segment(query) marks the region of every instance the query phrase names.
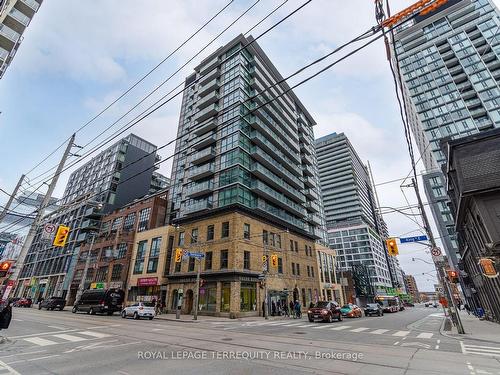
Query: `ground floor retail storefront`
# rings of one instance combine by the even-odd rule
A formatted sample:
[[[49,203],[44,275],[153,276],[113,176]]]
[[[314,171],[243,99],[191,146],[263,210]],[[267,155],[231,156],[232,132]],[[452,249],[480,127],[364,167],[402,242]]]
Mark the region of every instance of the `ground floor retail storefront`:
[[[264,307],[265,291],[263,284],[256,275],[232,273],[221,275],[202,275],[203,284],[200,288],[198,306],[198,314],[203,315],[209,315],[236,318],[250,316],[262,316]],[[318,292],[317,285],[313,282],[296,285],[295,280],[278,279],[270,277],[267,281],[267,302],[269,315],[278,313],[277,306],[287,305],[292,301],[299,301],[305,310],[311,302],[317,301],[316,297]],[[193,314],[196,286],[196,276],[177,275],[169,276],[167,310],[172,313],[176,311],[176,307],[181,299],[181,314]]]
[[[16,287],[14,295],[16,297],[29,297],[36,301],[42,298],[48,298],[54,296],[62,296],[63,294],[62,287],[65,275],[56,275],[44,277],[35,277],[28,279],[20,279]]]

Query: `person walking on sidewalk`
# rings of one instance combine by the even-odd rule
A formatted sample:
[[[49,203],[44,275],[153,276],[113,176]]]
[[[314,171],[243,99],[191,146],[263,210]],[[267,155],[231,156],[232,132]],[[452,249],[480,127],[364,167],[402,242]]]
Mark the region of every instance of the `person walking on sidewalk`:
[[[296,318],[300,319],[301,317],[301,306],[298,300],[296,300],[295,303],[294,308],[295,314],[294,314]]]
[[[285,301],[285,303],[283,303],[283,313],[285,317],[290,317],[288,305]]]
[[[292,318],[295,318],[295,314],[294,303],[293,301],[290,301],[289,305],[290,309],[290,315],[294,317]]]

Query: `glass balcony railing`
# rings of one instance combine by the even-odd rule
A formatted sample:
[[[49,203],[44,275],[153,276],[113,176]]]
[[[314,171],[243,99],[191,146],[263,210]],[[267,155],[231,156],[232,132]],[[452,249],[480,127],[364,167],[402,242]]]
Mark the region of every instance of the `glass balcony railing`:
[[[209,175],[215,172],[215,167],[213,163],[208,163],[192,169],[189,172],[189,178],[194,179],[199,179]]]
[[[24,26],[27,27],[30,21],[30,18],[15,8],[12,8],[11,13],[10,11],[9,15],[20,23]]]
[[[265,137],[259,132],[254,130],[250,133],[250,137],[257,142],[261,143],[262,147],[268,148],[269,152],[280,158],[283,162],[285,168],[292,170],[299,176],[301,175],[301,169],[297,166],[297,162],[292,160],[288,157]]]
[[[214,103],[218,101],[220,97],[218,93],[215,91],[213,91],[207,95],[199,100],[197,103],[197,107],[201,109],[204,108],[210,104]]]
[[[294,202],[288,198],[283,194],[273,189],[262,182],[258,180],[252,181],[252,189],[260,191],[264,193],[268,198],[274,199],[275,202],[281,203],[284,207],[294,211],[294,213],[300,215],[305,216],[305,209],[300,205]]]
[[[185,207],[185,212],[189,214],[190,213],[192,213],[208,209],[212,208],[212,202],[207,200],[202,200]]]
[[[6,50],[0,47],[0,60],[5,61],[7,58],[9,54],[10,53]]]
[[[275,217],[293,225],[301,229],[305,229],[305,225],[304,221],[298,219],[288,214],[283,210],[277,208],[270,205],[261,199],[257,200],[256,208]]]
[[[216,156],[215,155],[215,148],[211,147],[210,147],[197,152],[191,156],[191,162],[194,163],[198,163],[198,164],[211,159]]]
[[[37,1],[33,0],[20,0],[34,10],[36,12],[38,9],[40,5]]]
[[[283,189],[297,199],[302,202],[304,201],[304,195],[298,190],[294,188],[276,174],[272,172],[268,169],[257,162],[252,165],[252,171],[260,178],[264,180],[269,183],[274,184],[278,188]]]
[[[7,26],[3,24],[0,24],[0,34],[15,43],[17,42],[20,36],[21,35]]]
[[[309,189],[305,189],[304,192],[306,196],[312,199],[318,200],[319,198],[318,194],[315,190]]]
[[[210,105],[206,108],[198,112],[195,117],[195,121],[199,122],[209,118],[209,117],[213,116],[217,114],[219,110],[219,106],[217,104],[214,104]]]
[[[192,186],[186,190],[186,195],[189,196],[193,196],[199,194],[203,194],[212,191],[214,188],[214,182],[210,180],[211,181],[205,181]]]

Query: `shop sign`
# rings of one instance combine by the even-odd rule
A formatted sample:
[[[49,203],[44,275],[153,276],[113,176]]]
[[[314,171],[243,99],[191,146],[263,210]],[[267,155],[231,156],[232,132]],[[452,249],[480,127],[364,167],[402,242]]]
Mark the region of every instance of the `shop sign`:
[[[48,279],[41,279],[39,282],[39,284],[47,284],[48,283]]]
[[[96,283],[91,283],[90,289],[105,289],[106,287],[106,283],[100,282],[94,282]]]
[[[156,286],[158,283],[158,277],[146,277],[144,278],[138,278],[137,282],[137,286]]]
[[[123,284],[124,283],[120,281],[118,282],[113,282],[109,283],[109,288],[113,288],[118,289],[122,288]]]

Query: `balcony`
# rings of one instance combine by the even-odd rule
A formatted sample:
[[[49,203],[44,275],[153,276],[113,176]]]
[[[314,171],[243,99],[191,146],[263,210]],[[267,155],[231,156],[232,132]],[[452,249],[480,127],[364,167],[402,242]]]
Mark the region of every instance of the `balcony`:
[[[21,12],[18,9],[14,8],[13,7],[8,15],[18,22],[18,24],[19,22],[22,29],[23,29],[28,26],[28,25],[30,21],[30,17],[27,16]],[[19,28],[18,31],[20,31]]]
[[[307,221],[312,223],[317,226],[320,226],[321,224],[321,220],[319,216],[314,214],[309,214],[311,215],[307,215]]]
[[[200,110],[206,107],[211,104],[218,102],[220,98],[218,93],[215,91],[213,91],[206,96],[202,98],[197,102],[197,106]]]
[[[305,154],[301,154],[301,156],[302,162],[311,166],[315,165],[314,164],[313,159],[310,155]]]
[[[309,189],[305,189],[304,192],[307,197],[311,199],[317,200],[319,199],[319,195],[318,194],[315,190]]]
[[[314,212],[319,213],[320,209],[318,203],[315,201],[308,201],[306,204],[306,210]]]
[[[197,152],[191,156],[191,162],[194,164],[200,164],[214,158],[216,154],[215,152],[215,148],[211,147],[210,147]]]
[[[207,181],[205,181],[201,183],[199,183],[190,187],[186,190],[186,196],[190,197],[194,197],[204,195],[209,193],[213,191],[214,187],[214,182],[211,180]]]
[[[0,47],[8,51],[12,50],[19,39],[21,35],[6,25],[0,24]]]
[[[212,133],[208,133],[206,136],[202,137],[194,137],[193,139],[195,143],[193,144],[192,148],[196,150],[200,150],[203,149],[212,144],[217,140],[216,134]]]
[[[280,177],[266,168],[257,162],[252,165],[252,171],[254,174],[256,176],[267,183],[273,187],[286,193],[298,202],[303,204],[304,200],[304,195],[298,190],[293,187]]]
[[[219,80],[216,78],[215,78],[201,86],[200,87],[198,90],[198,94],[203,97],[205,95],[211,91],[219,88]]]
[[[212,80],[217,78],[220,74],[220,70],[217,68],[214,69],[204,74],[199,78],[199,84],[203,86],[204,85],[208,82]]]
[[[207,132],[216,128],[217,127],[217,123],[216,119],[212,119],[204,123],[193,131],[194,134],[198,136],[199,136]]]
[[[195,117],[195,121],[199,123],[217,114],[219,110],[219,106],[217,104],[213,104],[211,105],[210,105],[206,108],[198,112]]]
[[[251,190],[252,190],[263,196],[270,201],[281,206],[285,209],[291,211],[295,214],[301,216],[305,216],[305,209],[300,205],[294,202],[289,199],[284,195],[271,188],[259,180],[253,181]]]
[[[266,214],[269,214],[279,219],[295,226],[301,229],[305,229],[305,224],[303,221],[286,214],[285,211],[275,208],[269,205],[262,199],[258,199],[256,209]]]
[[[37,1],[33,0],[21,0],[21,2],[25,4],[29,7],[34,11],[36,12],[38,9],[40,5]]]
[[[303,167],[302,170],[304,175],[309,176],[314,176],[314,174],[311,168]]]
[[[88,230],[86,231],[92,230],[98,231],[96,230],[98,230],[100,226],[100,222],[99,220],[87,219],[82,222],[81,227],[82,230]]]
[[[307,176],[303,178],[303,179],[305,186],[313,188],[316,187],[316,183],[315,183],[314,179],[308,176]]]
[[[200,74],[204,75],[219,64],[219,57],[217,56],[207,61],[202,61],[201,65],[202,65],[201,69],[200,70]]]
[[[209,176],[215,172],[215,168],[214,164],[210,163],[208,163],[191,169],[188,175],[191,180],[198,180]]]
[[[185,211],[187,215],[188,214],[205,210],[212,208],[212,202],[211,202],[207,200],[202,200],[185,207]]]
[[[7,60],[9,53],[8,51],[0,47],[0,66],[2,61],[3,62]]]

